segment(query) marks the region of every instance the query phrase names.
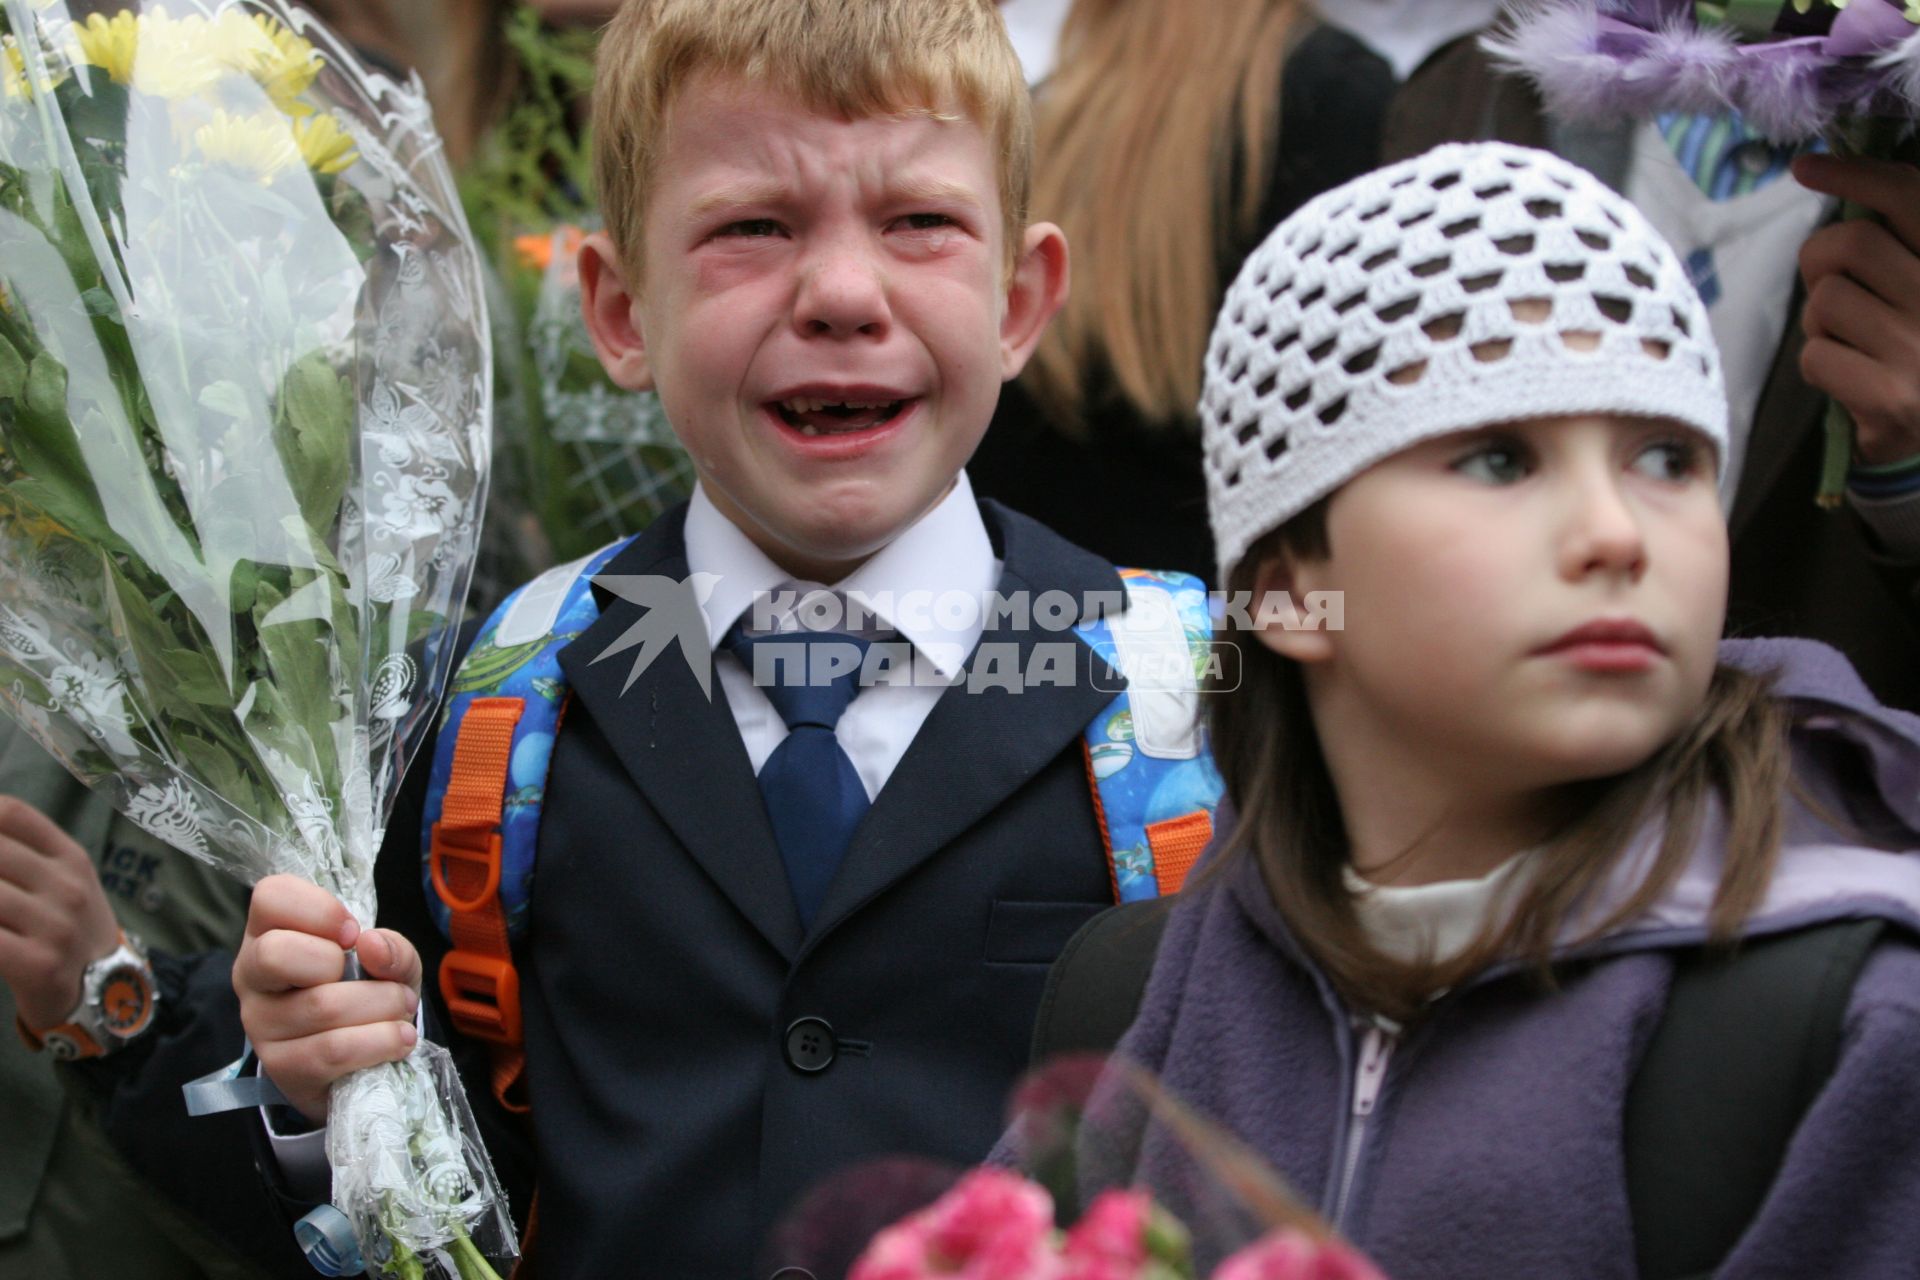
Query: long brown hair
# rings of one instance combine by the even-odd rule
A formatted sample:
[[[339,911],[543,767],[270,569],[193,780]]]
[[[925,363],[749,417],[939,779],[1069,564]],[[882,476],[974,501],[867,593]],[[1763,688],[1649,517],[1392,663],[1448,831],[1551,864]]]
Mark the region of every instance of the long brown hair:
[[[1664,835],[1641,883],[1616,909],[1582,933],[1595,939],[1644,911],[1672,886],[1687,866],[1713,798],[1718,797],[1725,817],[1725,860],[1708,922],[1712,942],[1729,943],[1767,890],[1780,847],[1789,770],[1786,712],[1768,695],[1769,681],[1731,667],[1718,668],[1700,710],[1674,740],[1632,771],[1569,789],[1570,821],[1535,854],[1533,869],[1506,916],[1457,957],[1439,962],[1405,962],[1383,954],[1369,943],[1345,879],[1349,848],[1339,800],[1312,723],[1301,669],[1246,634],[1223,635],[1240,649],[1238,690],[1207,699],[1213,752],[1238,818],[1229,857],[1253,856],[1287,926],[1351,1006],[1403,1021],[1418,1015],[1432,993],[1452,988],[1499,958],[1516,957],[1550,981],[1553,947],[1566,919],[1620,866],[1647,818],[1664,818]],[[1259,567],[1280,554],[1321,558],[1327,551],[1324,500],[1254,545],[1232,574],[1232,590],[1251,592]]]
[[[1036,354],[1028,384],[1063,425],[1080,422],[1087,371],[1098,364],[1110,370],[1121,392],[1147,421],[1191,421],[1199,394],[1204,350],[1218,298],[1221,246],[1254,235],[1276,147],[1280,75],[1302,12],[1298,0],[1076,0],[1062,30],[1059,63],[1036,102],[1033,216],[1061,224],[1073,251],[1075,288]]]

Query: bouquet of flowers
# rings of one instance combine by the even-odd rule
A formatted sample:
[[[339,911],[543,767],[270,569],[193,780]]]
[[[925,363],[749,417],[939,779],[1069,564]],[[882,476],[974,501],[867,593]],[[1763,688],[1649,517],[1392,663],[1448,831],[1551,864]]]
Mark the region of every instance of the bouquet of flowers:
[[[1121,1059],[1078,1054],[1054,1060],[1027,1076],[1013,1096],[1011,1126],[993,1159],[1018,1164],[1030,1177],[996,1164],[963,1172],[917,1157],[882,1160],[844,1173],[815,1189],[776,1230],[761,1270],[784,1274],[847,1274],[850,1280],[1197,1280],[1203,1273],[1213,1280],[1384,1280],[1374,1266],[1344,1243],[1254,1153],[1170,1095],[1150,1074]],[[1149,1192],[1139,1188],[1141,1144],[1150,1140],[1175,1157]]]
[[[453,655],[448,628],[466,588],[485,491],[491,385],[479,259],[419,90],[370,73],[325,31],[280,0],[107,0],[98,13],[58,0],[0,0],[0,702],[75,773],[158,837],[247,879],[290,871],[328,888],[366,925],[374,920],[373,864],[402,770],[424,734]],[[409,1060],[344,1079],[333,1092],[328,1140],[336,1200],[369,1263],[389,1275],[493,1275],[482,1254],[513,1255],[512,1224],[444,1051],[422,1042]]]
[[[1063,1233],[1054,1227],[1054,1201],[1045,1189],[1009,1171],[985,1167],[970,1174],[936,1203],[879,1234],[852,1269],[848,1280],[935,1280],[939,1277],[963,1277],[967,1280],[1196,1280],[1186,1230],[1142,1191],[1108,1190],[1097,1197],[1075,1225]],[[1233,1254],[1211,1272],[1211,1280],[1385,1280],[1361,1255],[1326,1235],[1300,1228],[1281,1228]]]
[[[1495,57],[1536,84],[1549,111],[1564,119],[1599,121],[1671,111],[1713,113],[1736,110],[1759,132],[1778,144],[1793,145],[1824,138],[1841,150],[1885,159],[1920,120],[1920,0],[1530,0],[1518,12],[1509,31],[1486,42]],[[1831,405],[1820,495],[1823,505],[1838,504],[1851,454],[1852,422],[1837,404]]]

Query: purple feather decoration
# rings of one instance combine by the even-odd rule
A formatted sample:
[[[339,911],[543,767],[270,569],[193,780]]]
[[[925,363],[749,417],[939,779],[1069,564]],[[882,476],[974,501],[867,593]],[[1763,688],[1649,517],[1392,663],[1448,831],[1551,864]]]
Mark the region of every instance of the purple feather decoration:
[[[1828,64],[1817,40],[1797,40],[1756,47],[1748,58],[1737,104],[1748,123],[1771,142],[1789,144],[1830,131],[1840,106],[1831,98],[1824,75]]]
[[[1536,84],[1550,112],[1564,119],[1602,122],[1669,111],[1712,113],[1738,109],[1758,131],[1778,143],[1791,144],[1830,134],[1847,119],[1887,116],[1912,128],[1920,113],[1920,28],[1906,14],[1903,0],[1856,0],[1834,15],[1827,33],[1741,42],[1728,28],[1702,26],[1691,0],[1525,0],[1516,6],[1509,31],[1484,38],[1484,47],[1502,65]]]
[[[1569,119],[1592,120],[1645,113],[1650,107],[1643,85],[1628,78],[1615,54],[1603,48],[1599,16],[1592,0],[1561,4],[1543,0],[1532,0],[1516,9],[1516,19],[1509,34],[1487,36],[1482,43],[1498,64],[1535,82],[1550,113]]]
[[[1920,104],[1920,28],[1916,28],[1915,33],[1887,49],[1874,60],[1873,69],[1885,76],[1888,94],[1898,101],[1908,105],[1910,112],[1915,104]],[[1911,114],[1908,120],[1912,128]]]
[[[1644,83],[1647,98],[1657,109],[1704,113],[1722,110],[1740,71],[1741,53],[1735,41],[1724,31],[1675,25],[1660,30],[1631,68],[1630,73]]]

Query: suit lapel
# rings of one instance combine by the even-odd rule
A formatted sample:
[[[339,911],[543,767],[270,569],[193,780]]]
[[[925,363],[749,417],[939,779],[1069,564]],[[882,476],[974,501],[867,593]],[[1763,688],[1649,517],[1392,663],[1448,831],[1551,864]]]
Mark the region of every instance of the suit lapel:
[[[590,715],[652,807],[736,908],[790,961],[798,951],[802,934],[781,861],[741,736],[718,680],[712,676],[712,652],[688,653],[674,646],[661,653],[628,683],[637,649],[628,648],[599,661],[649,610],[595,587],[602,611],[599,620],[558,655],[581,712]],[[601,575],[653,575],[679,582],[689,576],[682,533],[684,507],[657,520],[633,545],[612,560]],[[711,700],[702,690],[689,663],[707,663]]]
[[[1004,617],[988,630],[966,665],[969,674],[993,658],[1016,664],[1013,679],[1030,669],[1042,645],[1063,644],[1072,647],[1071,676],[1061,683],[1014,690],[989,686],[970,693],[965,679],[947,690],[929,715],[856,834],[818,915],[812,937],[817,939],[974,825],[1075,741],[1116,690],[1095,688],[1091,678],[1093,654],[1071,631],[1050,631],[1031,625],[1015,630]],[[998,589],[1003,596],[1026,591],[1030,600],[1047,590],[1067,590],[1077,603],[1097,594],[1123,591],[1113,567],[1050,533],[1038,524],[987,501],[981,505],[990,533],[995,534],[1005,569]]]

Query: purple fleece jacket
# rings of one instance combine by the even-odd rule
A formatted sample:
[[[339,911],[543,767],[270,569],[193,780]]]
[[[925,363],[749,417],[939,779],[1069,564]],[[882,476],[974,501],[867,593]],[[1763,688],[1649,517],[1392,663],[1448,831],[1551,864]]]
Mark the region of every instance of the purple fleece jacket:
[[[1721,858],[1713,823],[1681,883],[1651,913],[1579,952],[1592,958],[1551,995],[1511,972],[1492,972],[1448,995],[1403,1036],[1367,1036],[1288,934],[1251,859],[1226,868],[1173,913],[1137,1020],[1119,1047],[1179,1098],[1245,1142],[1396,1280],[1531,1277],[1632,1277],[1634,1253],[1623,1174],[1622,1103],[1636,1064],[1662,1012],[1676,948],[1701,941]],[[1875,915],[1893,922],[1855,985],[1835,1074],[1805,1116],[1763,1208],[1720,1272],[1721,1277],[1916,1277],[1920,1261],[1920,856],[1920,718],[1878,707],[1838,653],[1807,641],[1729,642],[1722,656],[1744,667],[1780,670],[1778,689],[1804,716],[1795,744],[1797,776],[1842,811],[1891,835],[1905,855],[1846,844],[1796,805],[1775,884],[1746,930],[1753,937],[1817,921]],[[1096,1142],[1083,1131],[1083,1182],[1142,1181],[1195,1225],[1203,1253],[1232,1241],[1214,1210],[1223,1197],[1194,1190],[1207,1181],[1164,1129],[1142,1125],[1137,1108],[1110,1092],[1094,1101]],[[1606,896],[1617,902],[1654,844],[1639,844]],[[1371,1104],[1355,1077],[1388,1048]]]

